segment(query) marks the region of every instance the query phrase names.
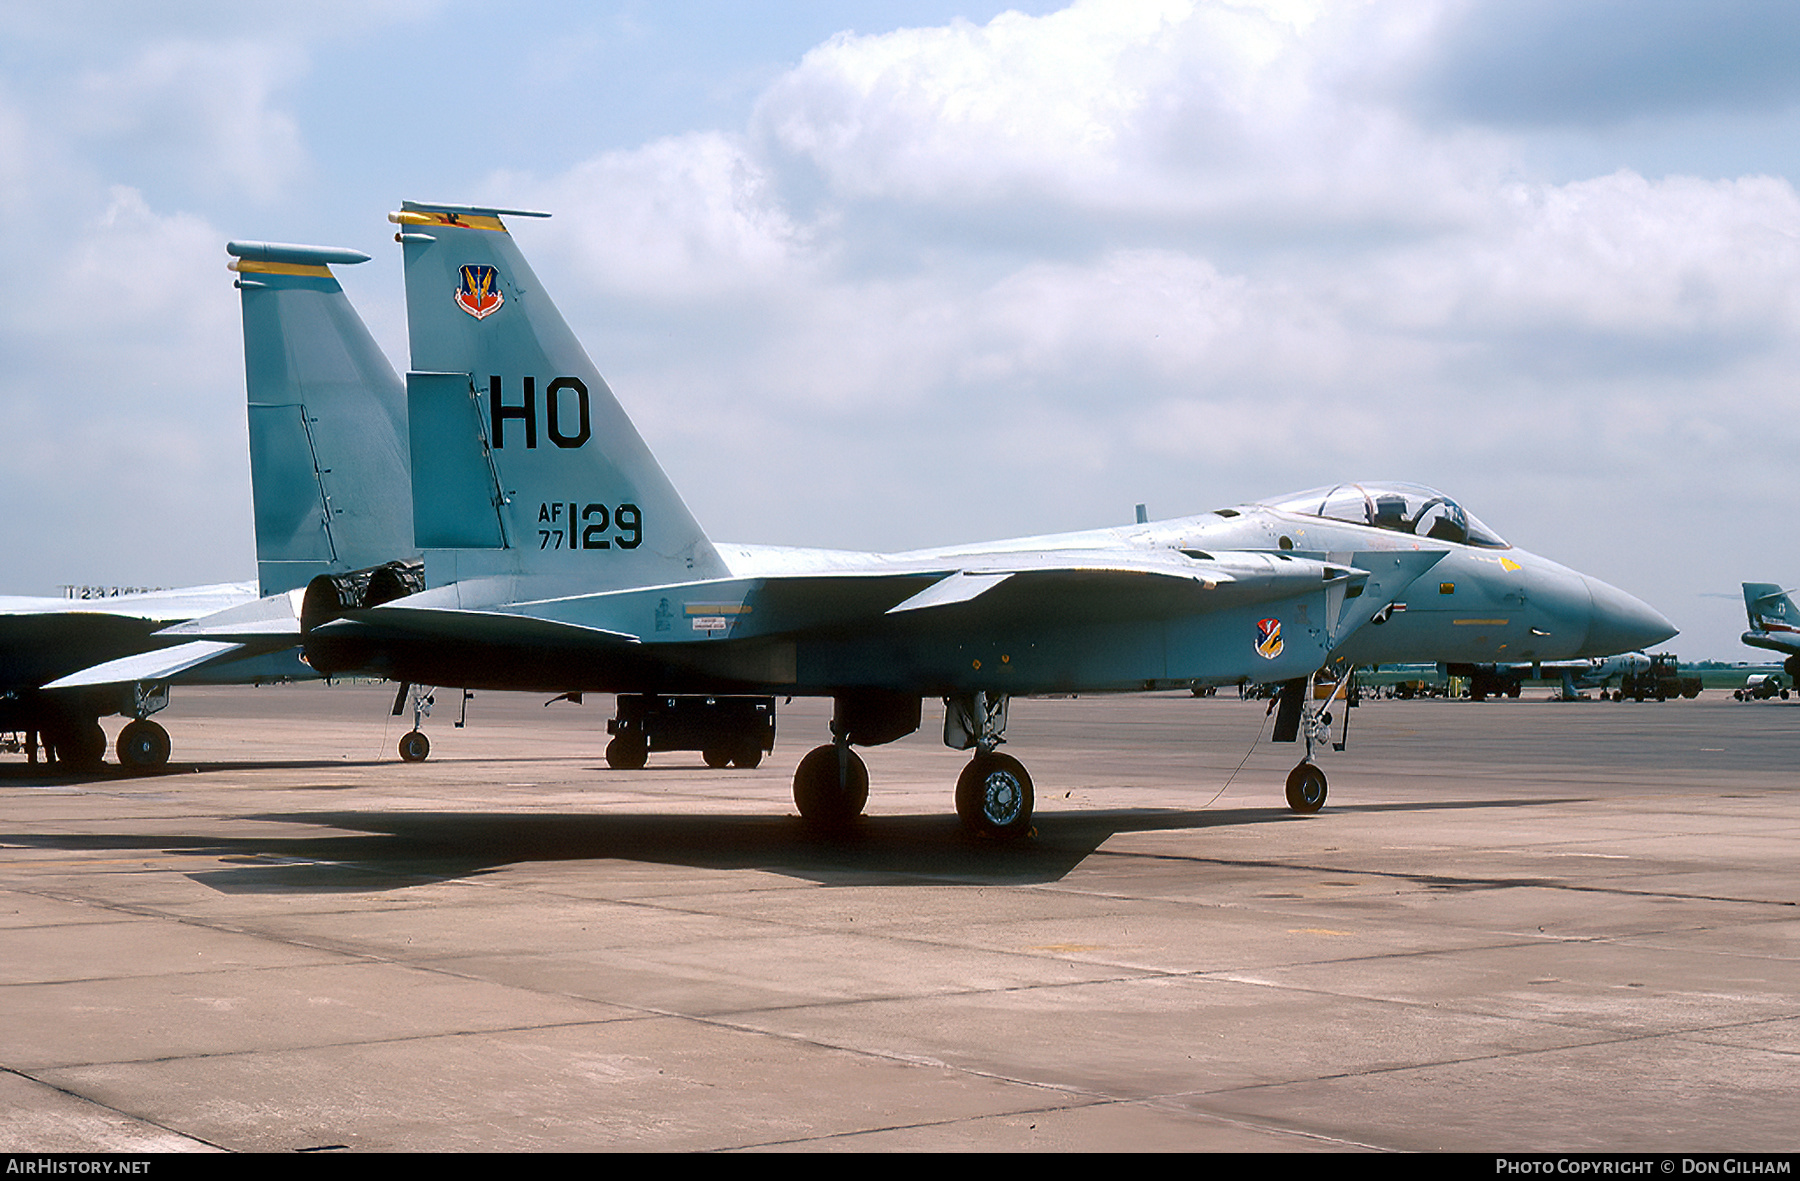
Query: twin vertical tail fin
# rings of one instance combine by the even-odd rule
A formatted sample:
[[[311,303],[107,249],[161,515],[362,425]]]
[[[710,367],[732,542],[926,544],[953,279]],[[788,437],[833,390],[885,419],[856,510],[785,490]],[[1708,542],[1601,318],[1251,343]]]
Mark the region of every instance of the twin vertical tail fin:
[[[414,555],[404,386],[349,302],[329,267],[366,261],[369,256],[349,249],[233,241],[226,246],[242,297],[250,445],[259,576],[262,595],[274,595],[306,584],[317,574],[345,572]]]
[[[407,202],[391,216],[403,247],[412,372],[407,375],[414,529],[432,584],[484,576],[532,575],[537,595],[654,585],[722,577],[727,568],[521,255],[501,217],[545,215],[495,209]]]

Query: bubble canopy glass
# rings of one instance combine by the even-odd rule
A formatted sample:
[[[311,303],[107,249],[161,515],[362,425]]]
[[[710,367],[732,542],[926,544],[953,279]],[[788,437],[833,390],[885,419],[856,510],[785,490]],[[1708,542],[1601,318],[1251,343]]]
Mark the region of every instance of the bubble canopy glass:
[[[1264,507],[1285,513],[1317,517],[1483,548],[1509,548],[1508,544],[1449,497],[1429,487],[1405,482],[1340,484],[1286,495],[1263,503]]]

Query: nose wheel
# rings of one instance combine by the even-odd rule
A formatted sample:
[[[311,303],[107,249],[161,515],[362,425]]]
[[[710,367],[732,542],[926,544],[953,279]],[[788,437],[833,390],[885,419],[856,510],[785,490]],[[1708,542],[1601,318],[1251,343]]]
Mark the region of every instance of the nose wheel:
[[[430,749],[429,738],[423,733],[415,729],[404,735],[398,743],[398,754],[403,761],[411,763],[423,762],[427,759]]]
[[[1290,772],[1286,782],[1286,797],[1292,811],[1303,814],[1311,814],[1319,811],[1327,798],[1327,781],[1324,772],[1314,764],[1303,761]]]

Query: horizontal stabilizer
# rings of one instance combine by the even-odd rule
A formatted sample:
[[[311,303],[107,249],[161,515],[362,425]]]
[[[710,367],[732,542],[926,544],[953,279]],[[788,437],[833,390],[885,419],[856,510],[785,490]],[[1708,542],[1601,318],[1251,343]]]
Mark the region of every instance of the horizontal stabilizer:
[[[461,643],[526,645],[615,647],[640,642],[636,635],[572,623],[505,612],[412,607],[397,603],[350,613],[341,618],[316,628],[309,634],[330,636],[379,634],[412,639],[439,639]]]
[[[163,629],[158,635],[201,639],[249,641],[288,637],[298,639],[301,631],[299,613],[302,590],[296,590],[269,596],[242,605],[217,612]]]
[[[130,656],[103,663],[48,683],[46,689],[64,689],[165,680],[209,662],[238,653],[245,645],[233,643],[201,640]]]

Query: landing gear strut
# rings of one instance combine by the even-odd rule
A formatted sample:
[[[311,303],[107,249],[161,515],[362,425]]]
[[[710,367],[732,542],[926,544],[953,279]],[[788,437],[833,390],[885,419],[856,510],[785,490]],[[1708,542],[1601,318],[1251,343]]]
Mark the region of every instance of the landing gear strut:
[[[793,785],[795,803],[805,821],[827,830],[846,826],[861,814],[867,801],[869,781],[866,767],[851,745],[878,745],[892,742],[918,729],[921,715],[920,697],[877,690],[862,690],[836,695],[831,726],[832,742],[808,752],[796,769]]]
[[[1274,706],[1278,712],[1272,741],[1291,742],[1302,736],[1306,747],[1305,757],[1289,774],[1286,781],[1286,796],[1290,809],[1301,814],[1317,813],[1327,799],[1327,777],[1313,761],[1315,745],[1329,742],[1332,718],[1327,709],[1331,701],[1319,702],[1314,700],[1314,676],[1286,682]],[[1344,741],[1330,743],[1334,749],[1342,751],[1347,743],[1348,715],[1346,711]],[[1355,703],[1347,694],[1344,703],[1346,710]]]
[[[410,694],[413,714],[413,728],[399,739],[398,754],[404,762],[413,763],[425,761],[429,755],[430,743],[428,737],[421,730],[423,719],[429,716],[435,697],[434,687],[415,685],[403,682],[397,692],[392,712],[393,716],[401,716],[406,700]]]

